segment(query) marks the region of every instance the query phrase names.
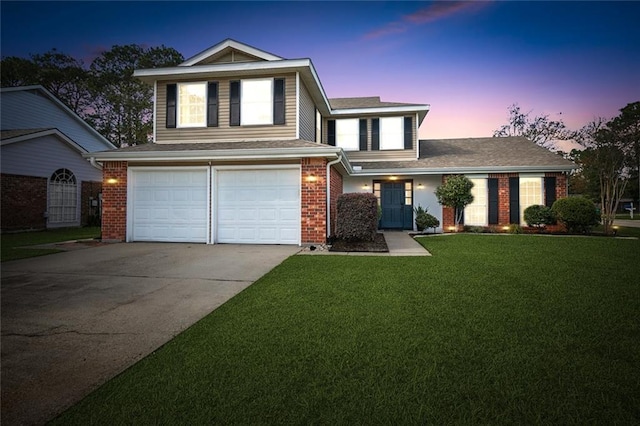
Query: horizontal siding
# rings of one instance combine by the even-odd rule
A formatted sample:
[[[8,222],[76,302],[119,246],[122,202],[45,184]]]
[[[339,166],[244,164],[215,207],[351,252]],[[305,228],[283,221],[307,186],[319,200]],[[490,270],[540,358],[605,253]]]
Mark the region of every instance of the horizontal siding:
[[[106,145],[92,132],[81,123],[79,117],[72,115],[38,91],[26,91],[4,92],[0,95],[1,103],[1,121],[3,130],[18,129],[56,128],[89,152],[113,149]]]
[[[195,128],[166,128],[166,84],[176,83],[180,81],[161,81],[157,83],[156,114],[157,119],[156,138],[156,143],[198,142],[249,140],[290,139],[296,138],[296,104],[295,73],[285,75],[271,75],[267,77],[285,78],[285,106],[286,110],[285,125],[247,126],[229,126],[229,101],[230,81],[237,79],[223,78],[211,79],[207,81],[219,81],[219,127]],[[255,78],[265,78],[256,76]]]
[[[417,134],[415,124],[415,115],[412,115],[412,134],[413,148],[410,150],[387,150],[371,151],[372,133],[372,126],[371,122],[373,118],[390,117],[394,115],[382,115],[384,116],[367,117],[357,116],[334,118],[323,118],[322,127],[322,143],[328,143],[327,137],[328,127],[327,123],[329,119],[352,118],[367,118],[367,151],[348,151],[347,154],[350,159],[380,161],[416,160]],[[405,115],[400,116],[405,118]]]
[[[69,169],[76,177],[77,181],[102,181],[102,171],[94,167],[77,152],[55,136],[49,135],[41,137],[5,145],[1,149],[1,165],[2,173],[41,177],[49,179],[54,172],[61,168]]]
[[[300,81],[300,116],[299,120],[300,132],[300,138],[309,141],[315,141],[315,106],[311,97],[305,85]]]

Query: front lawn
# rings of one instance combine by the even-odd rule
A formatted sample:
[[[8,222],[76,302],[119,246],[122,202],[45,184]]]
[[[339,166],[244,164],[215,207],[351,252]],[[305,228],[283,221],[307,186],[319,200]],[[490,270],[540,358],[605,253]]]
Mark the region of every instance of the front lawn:
[[[640,260],[640,241],[605,238],[529,236],[525,235],[446,235],[419,239],[434,257],[406,257],[293,256],[243,292],[148,357],[102,387],[53,422],[59,424],[555,424],[638,424],[640,420],[640,291],[637,273]]]
[[[1,262],[5,261],[38,256],[60,252],[61,250],[50,248],[26,248],[24,247],[72,240],[96,238],[100,236],[100,227],[85,227],[83,228],[70,228],[54,229],[43,231],[2,234],[0,237],[1,243]]]

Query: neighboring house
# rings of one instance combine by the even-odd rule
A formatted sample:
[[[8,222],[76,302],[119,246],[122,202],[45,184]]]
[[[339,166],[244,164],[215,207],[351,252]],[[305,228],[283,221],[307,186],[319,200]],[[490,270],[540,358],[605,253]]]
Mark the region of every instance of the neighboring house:
[[[116,149],[113,145],[40,85],[24,87],[4,88],[0,90],[1,188],[1,227],[3,231],[26,229],[36,229],[79,226],[88,223],[91,215],[99,215],[98,199],[102,185],[102,170],[98,164],[92,164],[82,155],[94,151]]]
[[[530,204],[546,204],[566,195],[566,175],[575,165],[523,138],[492,138],[433,140],[418,140],[418,129],[430,108],[426,105],[382,101],[377,97],[328,99],[310,59],[285,59],[232,40],[226,40],[174,67],[136,70],[134,75],[154,87],[154,143],[88,155],[103,164],[104,180],[103,237],[110,240],[221,243],[302,244],[323,243],[335,230],[337,196],[344,192],[372,192],[379,198],[382,209],[381,229],[414,229],[414,206],[422,205],[442,221],[441,231],[453,226],[453,213],[439,205],[433,191],[449,175],[463,173],[473,180],[475,200],[465,211],[466,224],[483,226],[522,223],[522,210]]]

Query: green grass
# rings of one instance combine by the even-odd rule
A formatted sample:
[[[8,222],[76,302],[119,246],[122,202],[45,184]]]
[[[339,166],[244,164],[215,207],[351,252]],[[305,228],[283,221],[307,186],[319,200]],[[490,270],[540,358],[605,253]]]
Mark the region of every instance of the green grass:
[[[554,424],[637,424],[640,420],[640,293],[637,273],[640,260],[640,241],[605,238],[529,236],[523,235],[450,235],[419,239],[434,256],[414,258],[329,256],[293,256],[243,292],[148,357],[121,374],[55,420],[54,424]]]
[[[44,255],[60,252],[60,249],[23,248],[29,246],[81,239],[96,238],[100,236],[100,227],[85,227],[83,228],[66,228],[33,232],[27,232],[4,234],[0,235],[1,247],[1,262]]]

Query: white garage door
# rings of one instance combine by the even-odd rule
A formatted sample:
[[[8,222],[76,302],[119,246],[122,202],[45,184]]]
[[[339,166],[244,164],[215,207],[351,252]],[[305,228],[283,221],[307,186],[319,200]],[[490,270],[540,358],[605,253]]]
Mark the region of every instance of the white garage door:
[[[127,198],[132,201],[130,208],[130,224],[129,240],[136,241],[186,242],[207,242],[208,204],[208,168],[177,169],[132,170],[130,177],[132,181],[130,187],[133,193]]]
[[[269,244],[300,244],[300,168],[295,168],[281,169],[218,170],[216,181],[217,205],[216,226],[216,242],[225,243]]]

